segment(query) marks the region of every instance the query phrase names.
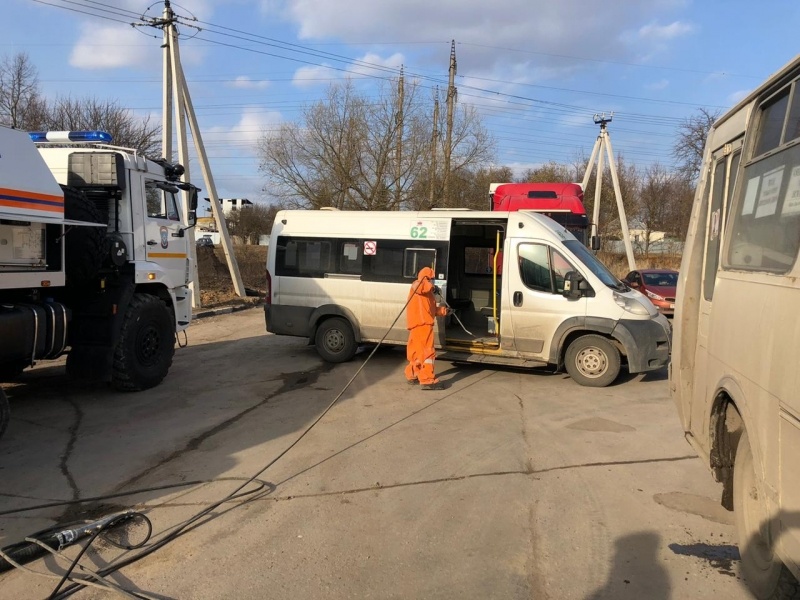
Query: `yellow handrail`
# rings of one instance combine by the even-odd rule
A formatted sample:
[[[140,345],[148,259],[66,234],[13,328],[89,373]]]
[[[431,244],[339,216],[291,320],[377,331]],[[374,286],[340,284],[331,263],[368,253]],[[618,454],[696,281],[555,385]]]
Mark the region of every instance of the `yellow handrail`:
[[[500,250],[500,229],[496,233],[496,245],[493,260],[493,284],[492,307],[493,311],[494,333],[495,336],[499,336],[499,322],[497,316],[497,270],[498,258]]]

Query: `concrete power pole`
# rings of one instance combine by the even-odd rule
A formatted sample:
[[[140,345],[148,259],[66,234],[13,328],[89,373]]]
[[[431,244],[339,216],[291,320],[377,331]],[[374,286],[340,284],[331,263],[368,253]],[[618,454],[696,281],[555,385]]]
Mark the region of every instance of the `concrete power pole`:
[[[170,0],[164,0],[164,9],[162,19],[152,19],[147,25],[162,29],[164,50],[163,83],[162,147],[164,158],[172,160],[172,136],[173,108],[176,116],[175,122],[178,141],[178,160],[186,168],[182,180],[190,182],[188,147],[186,124],[188,120],[201,169],[211,202],[212,212],[219,230],[223,248],[236,294],[244,298],[246,294],[228,231],[225,217],[222,211],[202,138],[181,64],[178,40],[177,19],[171,8]],[[199,307],[201,302],[197,266],[194,230],[189,228],[188,232],[190,257],[194,266],[194,275],[192,283],[193,299],[193,307]],[[188,192],[183,192],[184,215],[188,214],[189,206]]]
[[[452,137],[454,106],[456,101],[457,93],[454,83],[457,70],[457,66],[454,40],[451,40],[451,47],[449,73],[449,83],[447,97],[447,118],[446,141],[444,151],[444,174],[443,197],[445,207],[452,207],[452,203],[450,197],[450,179],[452,144]]]
[[[618,211],[624,245],[630,270],[636,269],[634,256],[616,167],[610,136],[607,130],[607,124],[612,121],[613,113],[607,117],[603,114],[594,116],[594,122],[600,126],[600,133],[597,138],[583,179],[582,186],[585,191],[597,158],[597,172],[592,225],[595,229],[595,234],[599,236],[599,216],[603,174],[604,170],[604,149],[607,155]]]
[[[398,109],[396,116],[397,145],[396,150],[395,179],[395,209],[399,210],[401,205],[402,195],[401,176],[402,178],[402,157],[403,141],[404,119],[404,81],[403,68],[401,65],[400,76],[398,82]]]
[[[435,90],[432,134],[431,143],[431,169],[430,184],[429,201],[428,210],[434,206],[436,181],[436,166],[438,151],[438,134],[439,106],[439,95],[438,86]]]

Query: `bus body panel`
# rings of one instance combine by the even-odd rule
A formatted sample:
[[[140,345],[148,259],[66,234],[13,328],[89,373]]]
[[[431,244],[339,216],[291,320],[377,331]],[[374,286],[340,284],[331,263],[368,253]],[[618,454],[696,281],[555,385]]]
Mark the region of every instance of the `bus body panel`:
[[[800,476],[794,464],[800,452],[800,371],[797,360],[800,348],[800,174],[800,55],[770,78],[715,123],[707,137],[703,161],[681,265],[674,335],[675,348],[670,373],[670,389],[687,437],[723,484],[723,504],[731,508],[736,442],[746,430],[761,494],[756,495],[765,519],[761,535],[767,535],[779,557],[795,576],[800,575]]]

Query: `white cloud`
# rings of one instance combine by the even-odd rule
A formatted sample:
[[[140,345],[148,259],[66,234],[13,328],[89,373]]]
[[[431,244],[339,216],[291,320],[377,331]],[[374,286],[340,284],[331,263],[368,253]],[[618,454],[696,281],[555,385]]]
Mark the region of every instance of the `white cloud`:
[[[209,128],[203,135],[205,141],[216,146],[229,144],[233,151],[241,151],[246,154],[255,155],[257,151],[257,142],[265,132],[273,129],[284,121],[282,115],[276,111],[266,111],[258,107],[249,107],[242,110],[242,115],[238,123],[231,127],[218,126]]]
[[[304,66],[296,70],[294,74],[292,84],[300,88],[307,88],[322,84],[327,85],[333,79],[341,77],[341,72],[325,64],[315,66]]]
[[[345,11],[341,3],[328,0],[263,0],[275,16],[276,12],[298,31],[298,38],[308,43],[318,40],[327,42],[358,43],[377,40],[403,40],[409,56],[402,58],[409,64],[430,64],[439,72],[435,75],[446,79],[451,40],[455,40],[460,75],[473,75],[504,81],[519,79],[524,82],[551,80],[562,82],[578,73],[604,67],[602,60],[621,61],[632,60],[651,50],[655,37],[660,44],[691,31],[691,26],[679,21],[660,27],[658,21],[685,7],[686,0],[617,0],[598,9],[594,0],[495,0],[490,10],[484,0],[381,0],[349,0]],[[376,45],[371,51],[379,52],[382,46]],[[624,32],[635,32],[626,40]],[[640,30],[651,39],[639,37]],[[415,48],[412,42],[424,42]]]
[[[637,33],[637,37],[642,40],[649,40],[661,42],[667,41],[693,33],[696,30],[692,24],[676,21],[668,25],[659,25],[655,23],[651,23],[640,28]]]
[[[233,81],[225,83],[230,87],[248,90],[259,90],[266,89],[269,85],[269,81],[265,80],[254,80],[247,76],[238,76]]]
[[[71,53],[69,61],[71,66],[84,69],[102,69],[126,67],[148,67],[161,62],[161,53],[157,44],[152,44],[152,49],[142,47],[146,39],[141,33],[128,26],[100,26],[93,24],[83,26],[79,39]]]

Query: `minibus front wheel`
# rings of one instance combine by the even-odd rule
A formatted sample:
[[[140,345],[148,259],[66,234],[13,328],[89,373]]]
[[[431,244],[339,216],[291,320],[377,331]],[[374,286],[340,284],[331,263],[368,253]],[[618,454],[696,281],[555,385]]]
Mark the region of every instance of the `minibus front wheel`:
[[[348,321],[339,317],[325,319],[318,327],[315,336],[315,345],[318,353],[325,361],[335,363],[346,362],[353,357],[357,349],[357,345],[352,327]]]
[[[610,385],[617,377],[620,371],[621,361],[619,350],[607,339],[599,335],[582,335],[571,342],[567,349],[565,357],[565,367],[571,378],[581,385],[591,387],[604,387]]]

